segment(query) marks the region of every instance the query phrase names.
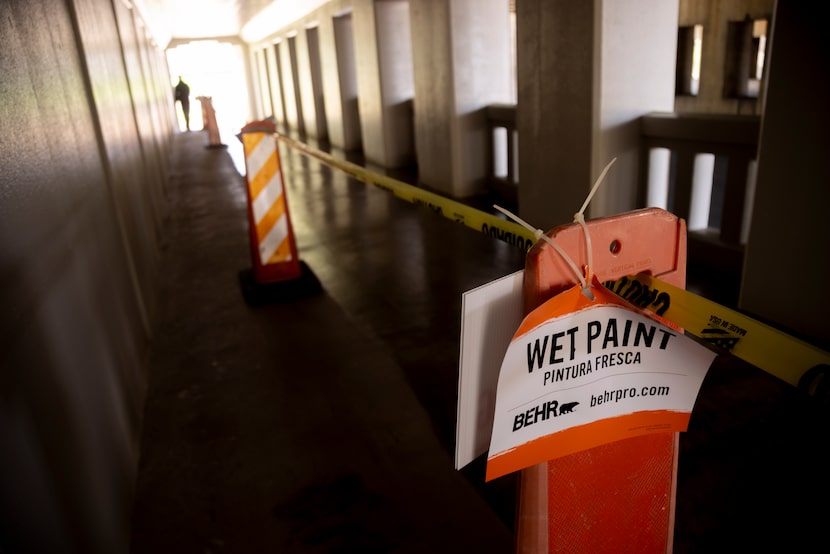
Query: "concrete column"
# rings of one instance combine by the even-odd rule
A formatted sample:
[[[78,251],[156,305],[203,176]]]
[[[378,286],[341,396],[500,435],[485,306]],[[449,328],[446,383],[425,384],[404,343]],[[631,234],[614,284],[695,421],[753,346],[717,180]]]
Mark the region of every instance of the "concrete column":
[[[359,150],[363,143],[360,134],[360,111],[358,107],[357,68],[354,45],[354,32],[352,24],[352,12],[336,14],[329,19],[330,34],[326,33],[326,29],[321,22],[320,36],[322,55],[329,54],[330,58],[323,60],[323,81],[326,92],[326,112],[329,116],[329,136],[332,143],[346,150]]]
[[[247,88],[249,92],[248,97],[248,108],[249,114],[252,119],[259,119],[259,109],[260,103],[258,89],[258,78],[256,68],[257,68],[254,54],[256,47],[244,42],[242,46],[244,65],[244,69]],[[197,115],[197,122],[201,122],[201,116]],[[191,113],[191,122],[193,122],[193,116]]]
[[[616,156],[617,162],[592,202],[590,214],[593,218],[636,209],[638,173],[639,116],[650,111],[673,111],[678,1],[649,0],[572,2],[561,0],[523,0],[517,4],[518,60],[518,116],[520,181],[519,186],[519,210],[524,219],[543,229],[570,222],[581,206],[593,182],[607,163]]]
[[[322,141],[327,138],[327,129],[322,98],[322,91],[318,31],[316,25],[299,29],[296,36],[296,55],[298,88],[301,99],[300,106],[306,134]]]
[[[359,108],[364,154],[367,160],[388,168],[400,167],[410,164],[414,159],[410,104],[414,94],[412,79],[412,48],[410,38],[409,3],[402,0],[387,0],[375,2],[371,0],[355,0],[353,7],[354,42],[357,65],[357,81],[359,92]]]
[[[291,35],[286,38],[280,49],[283,90],[285,97],[285,113],[287,125],[292,129],[300,132],[304,132],[303,120],[297,79],[296,46],[296,35]]]
[[[341,84],[338,75],[340,69],[338,44],[336,38],[336,32],[337,20],[348,17],[350,22],[350,13],[333,16],[325,10],[319,20],[318,26],[323,94],[324,107],[327,119],[328,139],[332,146],[345,149]]]
[[[489,104],[511,101],[512,81],[509,6],[508,0],[424,0],[411,3],[412,33],[415,86],[415,135],[420,180],[425,184],[452,197],[460,198],[472,196],[484,190],[489,165],[492,139],[487,132],[486,120],[483,108]]]
[[[762,122],[754,205],[746,252],[739,307],[802,335],[827,348],[830,343],[830,327],[827,323],[827,308],[830,304],[830,294],[823,282],[830,273],[830,233],[826,230],[827,208],[830,203],[830,168],[826,161],[830,145],[827,124],[830,119],[830,107],[823,101],[821,93],[830,82],[826,73],[816,69],[828,67],[830,60],[824,19],[817,17],[814,4],[806,2],[777,2],[769,61],[766,99]]]
[[[266,48],[266,62],[267,72],[271,97],[271,104],[273,111],[273,115],[276,121],[281,123],[285,121],[284,105],[284,101],[280,79],[279,65],[279,60],[277,57],[277,50],[280,44],[273,44],[269,43]]]
[[[288,40],[294,44],[295,51],[292,56],[295,67],[296,90],[299,98],[298,109],[301,114],[301,119],[303,123],[304,132],[317,139],[317,121],[309,60],[309,53],[306,28],[298,26],[296,30],[296,35]]]
[[[260,100],[260,109],[263,117],[268,117],[274,113],[268,75],[267,60],[267,56],[266,47],[259,45],[256,49],[255,54],[256,58]]]
[[[328,137],[327,120],[324,97],[322,78],[321,55],[320,51],[319,30],[317,26],[306,29],[309,60],[309,65],[313,97],[313,101],[316,117],[316,126],[317,138],[325,141]]]

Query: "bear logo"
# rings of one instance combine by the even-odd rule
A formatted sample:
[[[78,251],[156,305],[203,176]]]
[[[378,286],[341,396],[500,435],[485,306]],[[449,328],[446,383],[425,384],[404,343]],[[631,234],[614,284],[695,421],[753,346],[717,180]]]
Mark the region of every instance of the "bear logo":
[[[564,403],[560,406],[559,411],[560,415],[568,413],[572,413],[575,406],[576,406],[580,403],[578,402],[572,402],[568,403]]]

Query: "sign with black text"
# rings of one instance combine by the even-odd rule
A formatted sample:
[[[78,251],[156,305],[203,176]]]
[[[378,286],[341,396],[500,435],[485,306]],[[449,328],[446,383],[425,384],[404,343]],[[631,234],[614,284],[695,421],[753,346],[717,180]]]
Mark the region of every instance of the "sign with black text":
[[[498,383],[495,414],[487,466],[487,480],[555,458],[625,438],[649,433],[685,431],[701,384],[716,353],[685,336],[682,332],[647,316],[594,281],[593,300],[586,297],[578,286],[551,299],[526,317],[513,338],[502,363]]]

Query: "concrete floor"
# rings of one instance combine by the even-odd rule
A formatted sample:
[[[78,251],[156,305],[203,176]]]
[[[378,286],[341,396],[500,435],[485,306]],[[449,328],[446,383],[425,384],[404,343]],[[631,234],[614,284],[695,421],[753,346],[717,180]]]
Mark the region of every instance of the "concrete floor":
[[[205,148],[205,134],[195,131],[174,136],[169,189],[170,213],[160,283],[160,314],[153,343],[133,523],[132,553],[512,552],[516,478],[510,476],[484,484],[482,459],[460,472],[453,469],[461,293],[523,267],[523,255],[513,248],[347,177],[284,147],[280,150],[299,255],[323,286],[319,294],[254,308],[244,302],[237,276],[250,265],[244,184],[227,150]],[[827,410],[769,376],[732,358],[718,357],[706,380],[687,433],[682,435],[674,552],[807,552],[827,541],[822,529],[828,515]]]

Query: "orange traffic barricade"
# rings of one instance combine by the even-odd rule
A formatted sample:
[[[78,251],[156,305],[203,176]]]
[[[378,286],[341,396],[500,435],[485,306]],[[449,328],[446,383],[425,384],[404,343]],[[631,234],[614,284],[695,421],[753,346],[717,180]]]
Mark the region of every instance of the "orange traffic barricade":
[[[245,299],[250,303],[258,304],[291,299],[320,291],[320,284],[307,265],[299,259],[280,162],[274,124],[268,121],[256,121],[244,126],[238,136],[243,144],[245,158],[250,246],[251,250],[252,268],[239,273]]]
[[[664,432],[625,439],[536,465],[520,473],[517,527],[517,552],[523,553],[569,552],[573,553],[634,552],[641,554],[670,552],[672,548],[678,451],[678,433]],[[651,208],[588,222],[593,246],[593,271],[602,283],[641,272],[647,272],[678,287],[685,287],[686,261],[686,228],[683,220],[661,209]],[[574,286],[573,271],[548,243],[539,240],[528,253],[524,276],[524,309],[527,314],[553,296]],[[584,231],[578,224],[570,224],[553,229],[547,233],[583,268],[587,263]]]
[[[219,131],[214,108],[212,102],[212,97],[202,96],[196,98],[200,101],[201,107],[204,130],[208,132],[208,142],[205,148],[227,148],[227,146],[221,142]]]

